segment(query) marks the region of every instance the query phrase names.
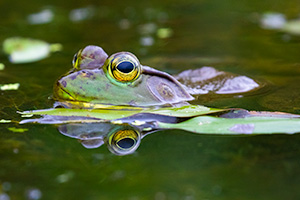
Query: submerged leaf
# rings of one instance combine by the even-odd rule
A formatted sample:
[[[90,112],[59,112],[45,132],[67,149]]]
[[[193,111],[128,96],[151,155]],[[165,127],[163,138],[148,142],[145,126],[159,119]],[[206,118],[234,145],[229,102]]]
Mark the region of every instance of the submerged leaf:
[[[9,55],[9,58],[12,63],[25,63],[34,62],[45,58],[51,53],[49,52],[61,50],[62,46],[59,44],[54,44],[54,46],[44,41],[35,39],[18,37],[7,38],[3,43],[3,49],[5,53]]]

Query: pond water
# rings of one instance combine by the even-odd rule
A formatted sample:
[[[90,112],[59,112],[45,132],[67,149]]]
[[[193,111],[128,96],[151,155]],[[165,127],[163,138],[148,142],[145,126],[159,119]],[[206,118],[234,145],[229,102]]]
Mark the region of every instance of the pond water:
[[[262,14],[269,11],[281,12],[290,20],[299,17],[300,5],[298,0],[283,1],[275,0],[224,1],[220,0],[154,1],[70,1],[29,1],[1,0],[0,41],[13,36],[20,36],[41,39],[51,43],[61,43],[64,49],[41,61],[25,64],[12,64],[2,52],[0,62],[5,64],[5,69],[0,72],[0,84],[9,83],[20,83],[20,88],[15,91],[0,91],[0,119],[22,120],[17,111],[50,108],[53,104],[50,98],[54,81],[71,68],[71,61],[75,52],[89,44],[100,45],[110,54],[120,51],[130,51],[137,55],[141,63],[174,74],[187,69],[194,69],[203,66],[212,66],[218,69],[248,76],[265,82],[266,86],[261,90],[241,96],[231,95],[202,96],[192,103],[219,108],[244,108],[250,110],[280,111],[300,114],[299,88],[300,72],[300,59],[299,55],[300,37],[275,30],[266,30],[261,27],[259,21]],[[146,136],[136,153],[125,156],[115,156],[104,147],[93,149],[84,148],[76,139],[72,139],[59,133],[55,125],[24,124],[0,124],[0,199],[155,199],[159,200],[168,199],[295,199],[300,199],[299,135],[237,136],[221,136],[199,135],[177,130],[160,131]],[[35,21],[33,14],[44,13],[43,21]],[[10,131],[11,127],[29,129],[21,133]]]

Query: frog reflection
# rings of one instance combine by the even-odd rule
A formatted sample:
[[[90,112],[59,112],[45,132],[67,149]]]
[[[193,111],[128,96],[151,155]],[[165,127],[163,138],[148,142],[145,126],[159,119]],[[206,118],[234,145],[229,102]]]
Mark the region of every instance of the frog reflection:
[[[98,148],[105,144],[106,144],[108,149],[114,154],[119,155],[125,155],[130,154],[136,151],[140,144],[142,138],[155,131],[146,131],[141,127],[136,127],[123,124],[121,125],[114,124],[108,123],[73,123],[69,124],[63,124],[58,127],[59,132],[69,137],[78,139],[85,148]]]

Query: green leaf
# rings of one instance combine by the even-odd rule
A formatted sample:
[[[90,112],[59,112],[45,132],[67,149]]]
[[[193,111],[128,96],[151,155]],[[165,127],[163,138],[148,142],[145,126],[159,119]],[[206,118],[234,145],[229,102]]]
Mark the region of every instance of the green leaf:
[[[58,108],[39,110],[28,111],[20,112],[20,114],[25,115],[41,115],[60,116],[79,117],[98,118],[96,119],[113,120],[128,117],[136,114],[143,113],[159,114],[160,115],[178,117],[191,117],[223,111],[227,109],[220,109],[210,108],[198,105],[188,105],[178,108],[174,107],[154,109],[148,108],[141,108],[137,109],[135,106],[131,111],[130,107],[123,107],[123,109],[74,109],[62,108]],[[116,107],[120,108],[120,106]]]
[[[20,133],[22,133],[28,131],[28,129],[24,128],[23,128],[10,127],[7,129],[13,132]]]
[[[224,134],[228,135],[253,134],[267,134],[284,133],[291,134],[295,133],[300,132],[300,118],[292,118],[258,117],[232,118],[225,118],[205,116],[199,116],[180,123],[175,124],[171,124],[167,123],[157,122],[158,127],[164,129],[179,129],[202,134]]]
[[[159,38],[163,39],[171,37],[173,33],[173,30],[170,28],[160,28],[157,30],[157,34],[158,38]]]
[[[13,83],[11,84],[0,84],[0,90],[4,91],[5,90],[18,90],[18,89],[20,85],[19,83]]]
[[[162,116],[183,117],[191,118],[178,124],[160,122],[158,118],[153,128],[160,129],[179,129],[201,134],[219,134],[234,135],[247,134],[251,135],[256,134],[267,134],[284,133],[291,134],[300,132],[300,115],[277,112],[262,112],[248,111],[240,109],[220,109],[210,108],[198,105],[189,105],[178,108],[161,108],[157,109],[145,108],[139,108],[133,107],[131,110],[130,107],[115,106],[106,107],[106,109],[73,109],[61,108],[41,110],[26,111],[19,113],[23,115],[41,115],[45,117],[41,119],[35,119],[23,120],[21,123],[35,122],[40,123],[62,123],[79,122],[84,123],[110,121],[115,124],[130,123],[136,126],[144,126],[146,122],[137,118],[132,117],[130,121],[123,121],[122,118],[130,117],[136,114],[146,113],[157,114]],[[207,116],[213,113],[217,113],[218,116]]]
[[[289,21],[283,26],[281,30],[290,34],[299,35],[300,35],[300,21],[299,19],[297,20],[293,20]]]
[[[52,45],[44,41],[35,39],[18,37],[10,37],[12,38],[7,38],[3,43],[3,49],[5,53],[9,55],[9,58],[12,63],[25,63],[34,62],[45,58],[51,53],[49,52],[58,51],[62,49],[62,45],[60,44],[54,44]]]
[[[210,108],[204,106],[198,105],[186,105],[188,106],[178,107],[180,108],[172,107],[168,108],[152,109],[148,111],[144,112],[147,113],[158,114],[163,115],[177,117],[191,117],[208,114],[212,113],[221,112],[226,110],[228,109],[224,109]]]
[[[0,70],[4,70],[5,66],[3,63],[0,63]]]
[[[10,120],[2,119],[1,118],[0,123],[10,123],[12,121]]]

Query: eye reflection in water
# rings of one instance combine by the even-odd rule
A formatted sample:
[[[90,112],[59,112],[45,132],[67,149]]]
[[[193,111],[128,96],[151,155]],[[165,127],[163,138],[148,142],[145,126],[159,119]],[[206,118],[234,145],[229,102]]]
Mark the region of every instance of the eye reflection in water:
[[[135,151],[138,147],[140,143],[141,139],[141,135],[139,131],[129,126],[127,127],[118,127],[116,131],[112,131],[107,135],[106,140],[107,138],[108,149],[113,153],[118,155],[122,155],[129,154]]]
[[[84,147],[90,149],[99,147],[106,143],[108,149],[114,154],[119,155],[125,155],[130,154],[136,151],[140,144],[142,138],[147,135],[155,131],[142,131],[141,128],[131,126],[127,125],[119,125],[108,123],[86,123],[88,124],[80,123],[74,123],[70,124],[63,124],[58,127],[59,132],[66,136],[78,139]]]

